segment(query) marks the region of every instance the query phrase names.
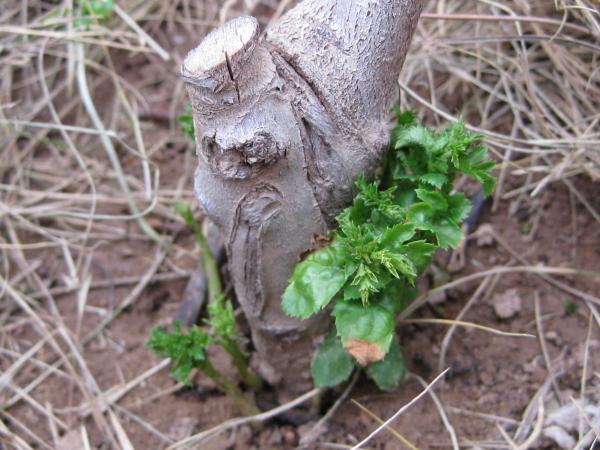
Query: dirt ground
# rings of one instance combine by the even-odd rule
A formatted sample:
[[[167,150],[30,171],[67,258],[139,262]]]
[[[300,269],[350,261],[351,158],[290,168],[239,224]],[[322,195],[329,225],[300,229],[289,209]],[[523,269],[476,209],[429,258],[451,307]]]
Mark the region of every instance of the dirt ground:
[[[549,376],[537,339],[505,337],[458,327],[448,349],[445,367],[451,367],[445,383],[436,391],[461,442],[476,443],[483,448],[504,448],[495,424],[517,425],[536,392],[544,386]],[[558,373],[557,380],[562,403],[567,403],[580,392],[586,337],[589,341],[587,380],[590,397],[599,402],[600,334],[596,326],[590,331],[589,315],[574,297],[532,274],[510,273],[495,279],[496,283],[473,304],[462,320],[512,332],[539,334],[534,307],[536,292],[540,300],[540,316],[553,373]],[[534,213],[531,205],[524,205],[518,217],[509,216],[507,203],[495,213],[486,210],[482,217],[510,247],[510,251],[495,243],[487,247],[469,246],[468,264],[455,278],[499,266],[519,266],[511,252],[527,260],[529,264],[597,270],[600,265],[600,228],[586,212],[576,205],[570,210],[567,189],[551,186]],[[174,440],[216,425],[236,415],[235,405],[217,391],[209,380],[197,375],[194,388],[181,388],[173,392],[174,381],[163,370],[134,388],[119,404],[129,412],[123,422],[134,448],[161,448],[167,436]],[[86,364],[102,392],[121,385],[154,367],[160,361],[143,346],[152,326],[166,323],[174,316],[185,285],[184,279],[152,283],[144,291],[134,306],[122,314],[101,337],[90,342],[86,355]],[[447,327],[427,324],[400,325],[401,339],[410,373],[429,381],[437,374],[440,349]],[[199,448],[264,449],[296,448],[299,433],[308,431],[316,418],[299,427],[273,420],[259,433],[247,427]],[[418,448],[448,447],[450,440],[433,401],[425,398],[395,422],[393,426]],[[361,378],[349,396],[381,418],[387,418],[421,391],[422,387],[415,378],[411,378],[395,393],[379,393],[369,380]],[[117,244],[103,249],[106,254],[97,253],[94,280],[110,280],[140,274],[140,269],[148,266],[152,258],[142,246],[125,251]],[[321,441],[352,444],[378,424],[349,401],[345,401],[328,423]],[[58,377],[52,376],[30,394],[42,405],[49,403],[57,410],[76,407],[82,400],[73,385]],[[479,279],[450,290],[443,302],[419,311],[417,317],[455,318],[481,283]],[[22,402],[11,410],[11,414],[45,440],[51,442],[51,433],[28,403]],[[494,310],[493,298],[513,289],[522,306],[513,318],[500,319]],[[95,289],[88,297],[88,308],[109,309],[114,299],[127,295],[127,288]],[[76,298],[64,295],[57,304],[66,326],[75,328],[77,319]],[[394,449],[404,447],[392,436],[384,432],[371,448]],[[600,293],[597,283],[574,277],[566,284],[591,293]],[[532,220],[541,220],[534,241],[529,241],[523,231]],[[592,193],[598,187],[584,179],[576,181],[582,192]],[[100,448],[105,443],[100,432],[90,431],[93,446]],[[21,326],[13,335],[26,342],[30,331]],[[80,327],[84,330],[92,328],[97,319],[90,314]],[[163,435],[147,429],[136,422],[137,415]],[[324,407],[329,406],[341,391],[325,396]],[[42,264],[50,270],[56,260],[47,256]],[[182,238],[181,246],[193,246],[189,239]],[[111,262],[113,254],[120,254],[123,260]],[[190,259],[183,267],[193,268],[194,262]],[[600,196],[594,200],[600,208]],[[568,304],[578,305],[571,311]]]
[[[490,133],[489,142],[503,173],[497,196],[485,204],[477,229],[470,237],[465,266],[441,280],[431,272],[423,281],[423,292],[438,287],[411,319],[455,319],[493,329],[532,336],[507,336],[468,326],[457,326],[449,335],[449,324],[399,322],[398,329],[409,372],[407,382],[393,393],[383,393],[361,375],[349,391],[346,385],[324,393],[319,404],[309,401],[255,428],[245,424],[226,431],[192,448],[223,450],[294,449],[342,395],[346,395],[308,448],[350,448],[379,426],[376,416],[384,421],[419,394],[443,369],[450,368],[445,378],[363,449],[508,448],[599,448],[600,407],[600,186],[594,178],[599,141],[600,80],[598,71],[588,71],[586,97],[562,117],[552,106],[569,100],[559,87],[573,85],[573,96],[578,96],[582,78],[564,68],[574,56],[597,68],[600,53],[597,9],[590,17],[537,2],[526,7],[517,1],[507,3],[520,17],[546,17],[554,23],[521,22],[526,34],[552,35],[568,11],[565,39],[580,39],[594,46],[554,62],[571,48],[531,42],[521,49],[517,44],[475,43],[458,52],[452,65],[435,58],[465,36],[483,36],[490,20],[460,26],[454,20],[423,18],[401,80],[403,107],[412,107],[430,124],[445,124],[444,114],[466,117],[467,122]],[[196,268],[198,254],[191,234],[173,212],[175,200],[194,202],[191,187],[196,155],[173,119],[188,102],[177,72],[182,57],[224,13],[228,18],[248,11],[248,5],[199,1],[168,6],[149,1],[147,16],[137,19],[173,59],[163,62],[156,53],[106,47],[114,67],[88,67],[93,101],[107,128],[121,133],[120,139],[140,151],[133,129],[139,128],[152,173],[161,171],[156,203],[144,220],[172,244],[166,252],[144,233],[132,215],[118,177],[95,133],[75,132],[73,140],[96,184],[96,214],[112,218],[88,221],[64,212],[88,212],[92,196],[87,178],[60,129],[6,130],[0,177],[1,294],[0,301],[0,448],[78,449],[89,448],[160,449],[238,416],[234,402],[222,395],[211,381],[197,374],[193,387],[176,386],[165,363],[143,346],[153,326],[169,324],[175,315],[191,271]],[[65,46],[37,41],[34,34],[10,42],[0,27],[0,57],[4,57],[2,117],[30,122],[57,123],[39,81],[39,50],[48,46],[47,61],[42,63],[51,92],[67,77]],[[115,140],[123,172],[140,210],[150,204],[144,197],[144,168],[139,155]],[[77,94],[65,87],[53,100],[63,123],[96,129],[81,102],[67,108]],[[505,15],[505,9],[483,2],[476,7],[432,1],[426,10],[429,15]],[[464,65],[469,52],[481,51],[479,62],[491,56],[479,47],[488,45],[509,60],[500,76],[488,66]],[[533,63],[541,65],[533,86],[500,92],[504,83],[528,83],[512,79]],[[277,2],[264,1],[252,9],[264,25],[277,13]],[[551,100],[533,105],[535,120],[528,116],[526,90]],[[257,401],[265,410],[274,407],[272,391],[258,392]],[[91,45],[87,57],[107,64],[99,49]],[[233,374],[224,356],[215,352],[216,365]],[[49,11],[55,4],[40,2],[31,12]],[[131,119],[120,95],[127,97],[137,121]],[[19,23],[6,7],[5,23]],[[542,80],[554,68],[557,82]],[[512,22],[498,32],[515,33]],[[119,42],[117,36],[101,35],[107,42]],[[448,256],[440,254],[436,260],[443,267]],[[558,175],[551,170],[562,163],[566,166]]]

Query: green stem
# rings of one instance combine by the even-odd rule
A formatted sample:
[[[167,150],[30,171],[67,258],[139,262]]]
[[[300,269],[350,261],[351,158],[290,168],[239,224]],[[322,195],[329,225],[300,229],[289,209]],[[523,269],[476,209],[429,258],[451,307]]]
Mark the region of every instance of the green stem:
[[[310,412],[318,416],[320,413],[321,408],[322,404],[322,397],[323,393],[321,390],[321,392],[314,396],[310,404]]]
[[[190,210],[189,215],[185,213],[184,218],[193,231],[197,242],[201,251],[201,255],[202,265],[207,276],[209,300],[210,303],[218,303],[222,302],[223,296],[223,292],[219,270],[217,261],[210,248],[203,233],[200,225],[193,217]]]
[[[217,371],[209,361],[205,361],[200,368],[202,372],[207,375],[210,379],[214,381],[218,388],[227,395],[231,397],[236,403],[241,413],[245,416],[252,416],[260,413],[260,411],[254,402],[243,395],[242,391],[232,382],[226,377]]]
[[[240,377],[244,383],[254,391],[259,390],[262,386],[262,380],[249,368],[247,356],[241,350],[235,341],[228,337],[224,337],[222,343],[222,347],[228,352],[232,359],[233,363],[237,370]]]
[[[208,300],[210,305],[221,305],[224,301],[225,297],[223,291],[218,264],[216,259],[210,248],[202,231],[200,223],[194,218],[191,209],[186,205],[179,206],[179,211],[187,225],[192,229],[201,252],[201,262],[207,278],[208,284]],[[219,343],[230,355],[237,370],[240,377],[247,386],[254,390],[258,390],[262,385],[261,379],[250,369],[247,357],[235,341],[228,336],[223,336]],[[222,330],[216,330],[218,335]],[[208,309],[210,315],[211,308]]]

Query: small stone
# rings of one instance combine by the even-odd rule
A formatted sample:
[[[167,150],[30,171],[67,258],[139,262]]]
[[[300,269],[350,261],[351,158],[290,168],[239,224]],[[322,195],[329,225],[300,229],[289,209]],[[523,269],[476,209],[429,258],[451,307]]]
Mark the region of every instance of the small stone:
[[[522,307],[522,302],[517,289],[515,288],[511,288],[500,294],[495,295],[492,301],[494,311],[498,318],[503,319],[509,319],[519,313]]]
[[[488,223],[482,223],[478,228],[476,232],[476,242],[477,246],[481,247],[492,246],[495,240],[494,237],[494,230],[492,225]]]
[[[559,334],[555,331],[551,330],[553,331],[548,331],[545,335],[546,340],[557,346],[561,346],[561,340]]]

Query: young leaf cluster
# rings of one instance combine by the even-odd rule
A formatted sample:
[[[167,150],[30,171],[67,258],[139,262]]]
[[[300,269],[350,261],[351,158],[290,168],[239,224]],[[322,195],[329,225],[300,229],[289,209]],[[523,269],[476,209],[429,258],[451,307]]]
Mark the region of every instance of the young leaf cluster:
[[[316,385],[327,386],[338,384],[349,376],[356,364],[367,367],[367,373],[383,389],[392,389],[401,383],[404,366],[401,351],[395,335],[395,316],[416,296],[415,281],[430,264],[433,253],[438,248],[455,248],[463,238],[462,223],[469,214],[471,203],[463,193],[453,193],[455,178],[463,174],[480,183],[486,196],[494,190],[495,180],[491,173],[495,163],[487,158],[487,150],[479,143],[483,137],[466,132],[463,121],[456,122],[439,133],[416,122],[414,113],[396,111],[398,120],[391,139],[391,148],[383,164],[380,179],[370,183],[361,177],[357,183],[358,192],[351,205],[336,218],[340,228],[334,231],[331,245],[314,252],[296,266],[283,297],[282,307],[292,317],[307,318],[334,302],[332,314],[335,319],[335,332],[326,338],[313,360],[312,372]]]
[[[186,108],[186,114],[181,114],[177,116],[177,121],[179,122],[181,131],[193,142],[195,142],[195,133],[194,122],[192,112],[192,108],[190,104],[187,104],[185,110]]]
[[[150,339],[146,343],[147,347],[160,355],[168,358],[172,360],[171,374],[177,381],[190,386],[189,373],[195,368],[201,368],[205,366],[208,359],[206,351],[207,346],[211,343],[211,338],[209,334],[201,328],[197,326],[191,327],[187,333],[182,330],[180,322],[176,321],[173,325],[173,331],[169,332],[159,327],[152,328]]]
[[[77,19],[76,26],[79,28],[86,28],[95,22],[103,22],[109,20],[112,16],[114,9],[114,0],[79,0],[80,8],[80,12],[81,18]]]

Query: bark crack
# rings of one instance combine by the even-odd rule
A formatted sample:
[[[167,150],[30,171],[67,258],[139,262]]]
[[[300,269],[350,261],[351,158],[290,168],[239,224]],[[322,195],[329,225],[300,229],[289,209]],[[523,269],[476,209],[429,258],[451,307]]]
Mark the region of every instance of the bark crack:
[[[345,164],[343,158],[333,144],[334,136],[343,134],[337,125],[330,121],[331,113],[323,98],[290,61],[273,46],[269,45],[270,50],[275,62],[278,75],[293,86],[293,94],[291,100],[292,107],[300,135],[302,143],[306,174],[310,186],[321,215],[328,227],[335,227],[335,218],[340,209],[348,203],[352,182],[348,176],[349,171]],[[361,138],[361,144],[365,146]]]
[[[240,244],[244,255],[243,264],[243,278],[246,291],[243,295],[250,306],[254,317],[258,318],[262,315],[265,304],[265,297],[261,277],[263,268],[262,257],[262,247],[263,243],[262,234],[273,218],[279,214],[283,201],[283,194],[273,185],[261,183],[241,198],[236,208],[234,221],[227,245],[231,250],[236,244]]]
[[[229,75],[230,78],[234,85],[237,95],[238,100],[238,104],[241,104],[241,98],[238,83],[234,76],[232,66],[227,52],[225,52],[224,51],[226,64]]]

